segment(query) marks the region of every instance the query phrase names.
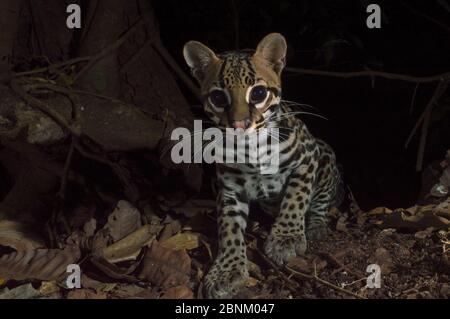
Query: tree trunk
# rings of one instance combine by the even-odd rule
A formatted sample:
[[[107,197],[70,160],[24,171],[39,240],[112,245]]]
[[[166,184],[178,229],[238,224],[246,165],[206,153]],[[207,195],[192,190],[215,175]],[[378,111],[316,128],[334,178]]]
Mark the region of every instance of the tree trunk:
[[[2,0],[0,3],[0,69],[0,73],[10,72],[10,66],[11,58],[14,42],[16,38],[20,8],[22,1],[20,0]]]
[[[79,53],[80,56],[93,56],[118,39],[119,35],[124,31],[124,20],[123,13],[126,12],[126,6],[127,2],[122,0],[100,0],[89,2],[88,8],[81,8],[88,10],[88,16],[92,17],[88,23],[87,28],[83,35],[81,46]],[[77,82],[83,89],[113,97],[120,97],[120,79],[118,63],[118,51],[115,50],[101,59],[79,78]]]

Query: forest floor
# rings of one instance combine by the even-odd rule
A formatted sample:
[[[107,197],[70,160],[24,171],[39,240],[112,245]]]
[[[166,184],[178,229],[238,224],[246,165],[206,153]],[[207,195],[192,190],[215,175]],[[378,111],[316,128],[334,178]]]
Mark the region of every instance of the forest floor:
[[[203,298],[202,280],[207,272],[215,255],[216,239],[214,202],[209,200],[191,200],[173,209],[162,219],[151,213],[144,216],[126,201],[120,201],[111,214],[103,227],[97,227],[97,222],[86,203],[79,207],[76,219],[68,219],[71,225],[83,225],[82,230],[76,231],[67,238],[64,249],[48,249],[42,247],[28,253],[27,263],[23,263],[23,255],[10,251],[8,256],[5,246],[0,246],[0,272],[9,272],[10,278],[0,278],[0,298],[65,298],[76,299],[155,298]],[[236,297],[254,299],[271,298],[450,298],[450,246],[448,226],[450,211],[450,200],[440,204],[393,211],[382,207],[366,212],[355,210],[351,213],[343,213],[333,208],[330,213],[330,234],[325,240],[310,243],[306,254],[292,259],[286,267],[277,267],[263,254],[261,248],[268,230],[268,223],[253,216],[246,237],[248,252],[250,278]],[[67,289],[66,269],[61,267],[70,263],[80,264],[82,272],[80,289]],[[15,228],[0,222],[0,243],[21,250],[9,234],[9,243],[6,239],[5,227]],[[37,245],[36,240],[28,239],[29,245]],[[369,264],[374,270],[373,274],[367,271]],[[141,219],[148,221],[141,224]]]

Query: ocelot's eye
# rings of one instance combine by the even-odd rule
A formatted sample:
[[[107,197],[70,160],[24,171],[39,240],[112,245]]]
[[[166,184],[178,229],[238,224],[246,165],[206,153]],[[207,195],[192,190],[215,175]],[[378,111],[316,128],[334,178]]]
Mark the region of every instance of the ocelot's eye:
[[[223,107],[229,104],[228,99],[226,93],[222,90],[216,89],[212,91],[211,90],[209,97],[212,104],[217,107]]]
[[[261,85],[257,85],[259,86],[255,86],[251,91],[250,96],[250,102],[255,104],[260,103],[264,101],[267,95],[267,88]]]

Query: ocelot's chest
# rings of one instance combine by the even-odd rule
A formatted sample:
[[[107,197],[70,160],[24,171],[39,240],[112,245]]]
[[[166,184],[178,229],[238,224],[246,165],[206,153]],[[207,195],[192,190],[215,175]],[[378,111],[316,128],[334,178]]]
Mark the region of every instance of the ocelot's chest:
[[[261,174],[253,176],[249,179],[249,186],[246,191],[250,200],[277,200],[283,197],[285,187],[288,176],[287,172],[281,173],[266,175]]]
[[[219,170],[218,179],[220,187],[225,194],[238,194],[245,202],[267,200],[273,201],[280,200],[283,196],[284,192],[290,172],[290,170],[281,170],[274,174],[261,174],[257,172],[239,171],[227,166],[222,166]]]

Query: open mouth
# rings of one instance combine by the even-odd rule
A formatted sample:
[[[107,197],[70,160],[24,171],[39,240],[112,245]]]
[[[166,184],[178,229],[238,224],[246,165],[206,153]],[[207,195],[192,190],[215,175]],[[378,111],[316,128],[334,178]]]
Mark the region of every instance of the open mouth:
[[[253,121],[249,119],[244,119],[246,120],[234,121],[232,127],[236,129],[241,129],[245,130],[249,128],[254,125],[254,123]]]

